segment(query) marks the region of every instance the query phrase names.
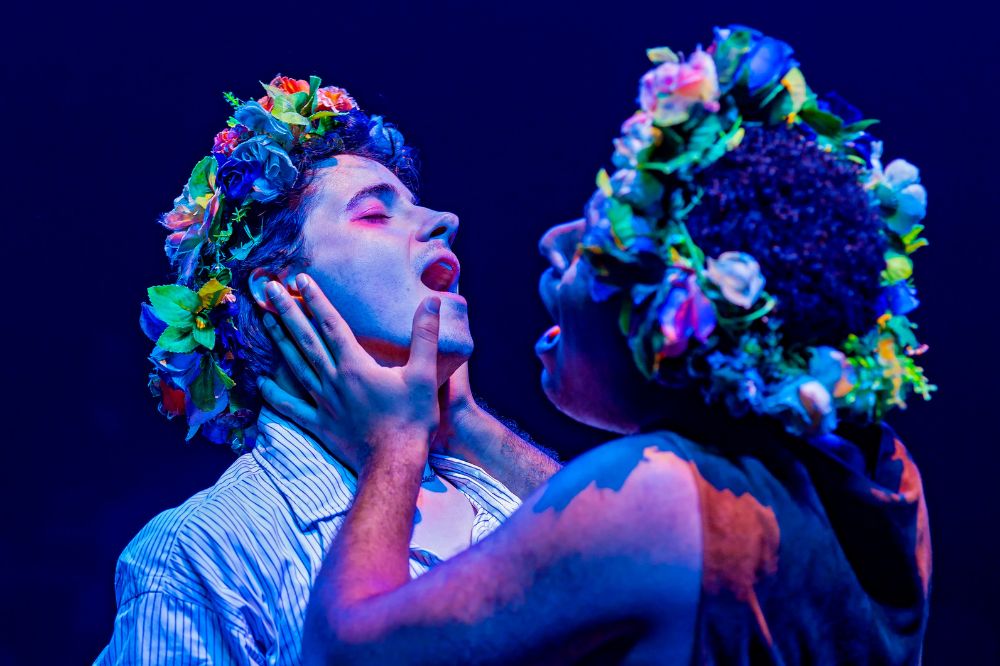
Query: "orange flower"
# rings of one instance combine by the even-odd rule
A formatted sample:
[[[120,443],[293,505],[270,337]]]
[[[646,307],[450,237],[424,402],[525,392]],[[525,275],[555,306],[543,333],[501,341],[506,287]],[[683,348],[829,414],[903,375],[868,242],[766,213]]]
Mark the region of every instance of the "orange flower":
[[[309,92],[309,83],[304,80],[297,80],[282,76],[276,76],[270,83],[271,86],[277,88],[287,94],[293,94],[299,92]]]
[[[293,94],[299,92],[309,92],[310,87],[308,82],[304,80],[294,79],[280,75],[273,78],[269,85],[286,94]],[[268,95],[258,99],[258,103],[266,110],[270,112],[273,108],[273,99]]]
[[[346,112],[356,108],[356,104],[352,97],[343,89],[335,86],[330,86],[317,89],[316,96],[316,111],[327,111]]]

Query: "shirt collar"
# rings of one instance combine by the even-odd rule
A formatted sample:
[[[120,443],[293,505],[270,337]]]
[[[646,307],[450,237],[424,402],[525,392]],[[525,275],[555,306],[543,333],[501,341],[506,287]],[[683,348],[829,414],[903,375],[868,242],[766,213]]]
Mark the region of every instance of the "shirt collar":
[[[258,420],[258,438],[251,454],[269,477],[290,508],[301,530],[306,531],[318,522],[346,514],[356,492],[357,482],[355,475],[311,436],[292,422],[265,406],[261,410]],[[520,506],[520,500],[501,483],[476,465],[446,455],[431,454],[431,463],[435,470],[447,478],[480,509],[485,511],[501,523]]]
[[[271,479],[293,513],[303,532],[319,521],[345,514],[356,491],[356,479],[353,473],[303,430],[267,407],[263,407],[258,418],[258,439],[252,454]]]

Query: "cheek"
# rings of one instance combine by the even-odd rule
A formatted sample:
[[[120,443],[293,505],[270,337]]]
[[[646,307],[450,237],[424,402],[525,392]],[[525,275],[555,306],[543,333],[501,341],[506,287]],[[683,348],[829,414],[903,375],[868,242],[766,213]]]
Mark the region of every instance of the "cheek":
[[[384,327],[384,321],[394,321],[400,318],[401,309],[406,306],[411,316],[414,308],[409,306],[410,295],[416,291],[415,278],[408,258],[398,246],[393,246],[370,239],[367,243],[346,242],[338,246],[325,248],[311,253],[309,271],[338,310],[357,333],[373,334]]]

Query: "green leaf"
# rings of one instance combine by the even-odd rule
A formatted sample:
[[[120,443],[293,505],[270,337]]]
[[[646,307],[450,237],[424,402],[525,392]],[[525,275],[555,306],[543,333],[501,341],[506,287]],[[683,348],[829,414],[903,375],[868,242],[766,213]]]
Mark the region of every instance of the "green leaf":
[[[891,283],[909,279],[912,275],[913,269],[913,264],[911,259],[905,255],[890,251],[886,253],[886,268],[883,272],[883,276]]]
[[[684,167],[697,162],[697,156],[691,153],[684,153],[666,162],[649,162],[638,165],[640,169],[656,171],[669,175]]]
[[[209,310],[215,307],[221,298],[229,292],[229,289],[218,280],[213,278],[200,288],[197,294],[199,298],[200,305],[199,310]]]
[[[656,47],[647,49],[646,53],[649,60],[654,64],[667,63],[678,63],[680,60],[677,54],[668,47]]]
[[[313,121],[325,118],[332,117],[339,115],[337,112],[331,111],[320,111],[316,112],[309,116],[309,120]]]
[[[156,345],[169,352],[182,353],[187,353],[192,351],[199,345],[192,334],[193,328],[184,328],[172,326],[168,326],[158,338]]]
[[[215,362],[209,355],[205,355],[201,360],[199,373],[190,386],[190,392],[192,400],[198,409],[204,411],[211,411],[215,405],[216,401],[216,397],[214,392],[216,374],[214,370]]]
[[[310,114],[314,113],[317,103],[317,99],[316,94],[321,85],[321,79],[317,76],[313,75],[309,77],[309,83],[310,87],[308,95],[308,99],[309,103],[308,110]]]
[[[632,306],[632,302],[630,298],[625,298],[623,299],[618,321],[620,330],[623,335],[628,336],[631,324]]]
[[[193,324],[194,312],[201,306],[201,300],[197,294],[190,289],[182,285],[162,285],[148,288],[147,295],[157,317],[170,326],[186,327],[190,328]]]
[[[230,249],[230,258],[240,261],[245,260],[250,253],[259,242],[255,239],[251,239],[251,240],[243,244]]]
[[[901,241],[905,244],[910,244],[917,240],[917,239],[925,228],[925,225],[916,224],[918,225],[914,225],[910,231],[901,237]]]
[[[236,386],[236,382],[215,362],[215,370],[217,375],[219,379],[227,390],[231,389]]]
[[[815,108],[803,107],[800,113],[800,117],[811,127],[818,133],[830,137],[835,137],[843,130],[843,121],[837,116],[827,112]]]
[[[844,126],[842,130],[846,133],[859,133],[865,131],[867,128],[880,122],[878,119],[866,119]]]
[[[913,331],[914,326],[906,317],[898,316],[894,316],[886,323],[886,328],[894,334],[900,346],[904,348],[908,346],[913,347],[918,347],[919,343]]]
[[[776,125],[783,123],[794,110],[794,105],[790,96],[782,88],[782,93],[771,106],[769,113],[769,124]]]
[[[609,197],[612,196],[613,192],[610,182],[610,177],[607,171],[603,168],[599,170],[596,179],[596,185],[601,190],[604,195]]]
[[[225,100],[235,109],[238,109],[243,103],[231,92],[225,92],[224,95]]]
[[[214,328],[210,326],[200,329],[196,326],[191,330],[192,337],[197,343],[209,350],[213,349],[215,344],[216,336]]]
[[[232,278],[232,272],[228,267],[222,266],[210,275],[211,277],[218,280],[222,284],[226,286],[230,285]]]
[[[272,115],[277,119],[290,125],[294,125],[307,126],[309,123],[309,119],[293,110],[289,111],[279,111],[275,108],[272,112]]]
[[[191,199],[197,199],[205,195],[212,194],[214,190],[215,177],[218,163],[214,156],[206,156],[195,165],[187,184]]]
[[[688,141],[688,150],[699,156],[706,151],[718,140],[722,130],[721,122],[717,114],[712,114],[705,117],[703,121],[692,131]]]

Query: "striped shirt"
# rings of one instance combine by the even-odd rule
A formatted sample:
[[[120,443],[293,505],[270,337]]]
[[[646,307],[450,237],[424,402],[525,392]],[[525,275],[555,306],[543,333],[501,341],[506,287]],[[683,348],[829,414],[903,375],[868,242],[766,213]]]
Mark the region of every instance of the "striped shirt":
[[[356,489],[355,476],[298,427],[265,408],[260,415],[258,444],[253,451],[239,457],[214,486],[195,495],[180,506],[163,512],[146,525],[124,550],[117,564],[115,582],[118,609],[112,638],[94,664],[299,664],[300,644],[308,595],[330,544],[342,524]],[[471,542],[479,542],[517,509],[521,501],[503,485],[475,465],[447,456],[431,454],[430,466],[465,494],[475,510]],[[429,550],[410,547],[410,574],[415,578],[442,560]]]

